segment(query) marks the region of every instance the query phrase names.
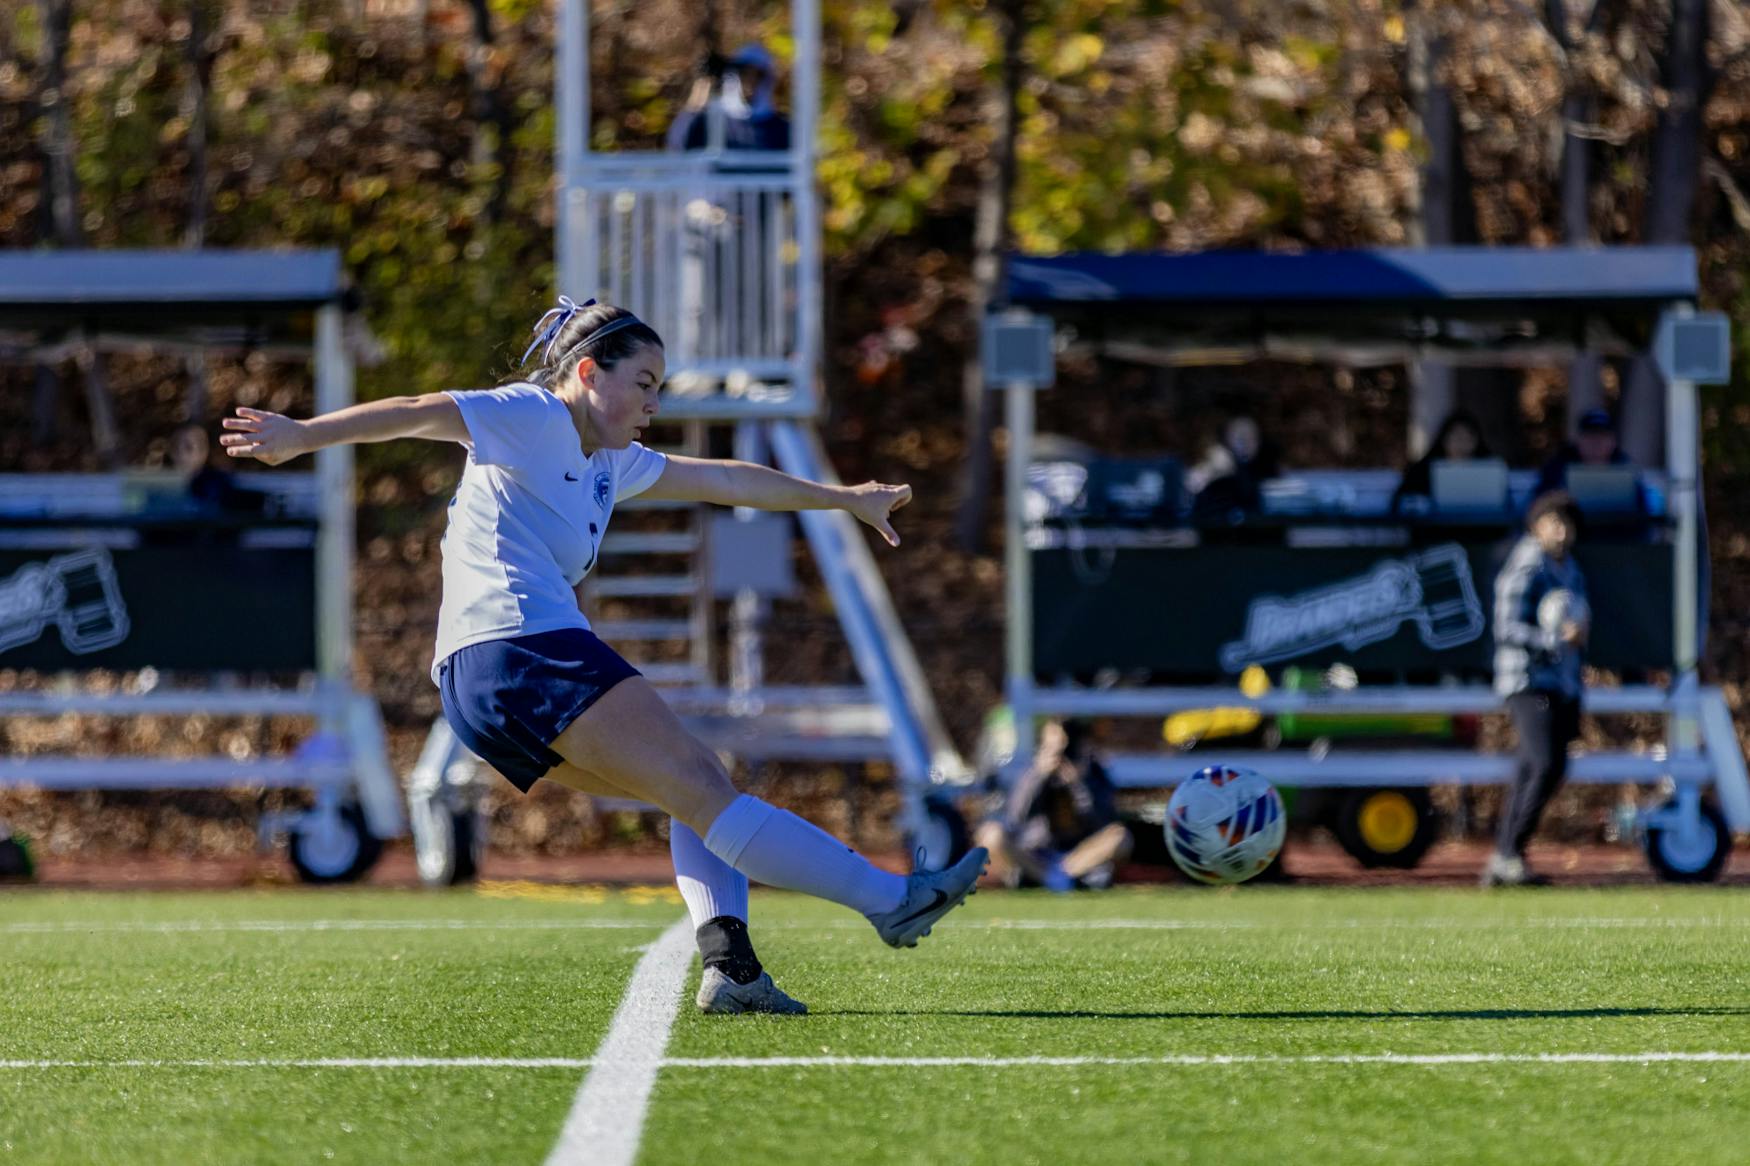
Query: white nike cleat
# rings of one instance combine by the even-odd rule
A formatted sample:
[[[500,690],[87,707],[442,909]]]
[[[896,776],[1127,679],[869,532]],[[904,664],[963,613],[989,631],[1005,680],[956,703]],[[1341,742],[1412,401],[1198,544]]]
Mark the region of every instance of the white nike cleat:
[[[933,924],[973,893],[977,881],[987,866],[989,854],[985,848],[977,847],[969,851],[961,860],[945,870],[914,873],[907,878],[906,892],[900,904],[889,912],[865,916],[875,927],[883,941],[894,947],[915,947],[919,939],[930,934]]]
[[[755,980],[745,985],[738,984],[715,967],[707,967],[704,971],[695,1003],[702,1013],[727,1015],[753,1013],[764,1013],[780,1015],[806,1015],[807,1006],[789,996],[776,986],[769,974],[764,972]]]

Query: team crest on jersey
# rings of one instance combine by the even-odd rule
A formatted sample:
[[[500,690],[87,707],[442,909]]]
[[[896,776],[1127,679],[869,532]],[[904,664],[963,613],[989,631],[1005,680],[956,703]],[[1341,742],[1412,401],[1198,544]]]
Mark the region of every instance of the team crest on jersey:
[[[594,498],[599,508],[605,509],[608,505],[611,489],[611,474],[605,471],[597,474],[593,482]]]

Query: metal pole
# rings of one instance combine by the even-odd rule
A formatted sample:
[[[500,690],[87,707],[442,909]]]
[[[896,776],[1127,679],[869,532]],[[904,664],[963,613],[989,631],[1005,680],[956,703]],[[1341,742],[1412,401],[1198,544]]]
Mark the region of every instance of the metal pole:
[[[327,447],[316,454],[320,521],[317,545],[318,672],[322,680],[349,688],[352,678],[351,578],[354,536],[353,452],[350,444]],[[317,309],[315,327],[315,384],[316,412],[320,414],[342,409],[354,403],[353,368],[343,342],[344,315],[340,304],[328,303]]]
[[[805,383],[795,387],[806,394],[818,413],[821,404],[819,387],[822,322],[822,272],[819,205],[816,187],[816,159],[821,59],[819,0],[795,0],[793,19],[795,54],[792,70],[791,152],[796,203],[798,328],[796,362]]]
[[[1699,574],[1699,424],[1697,387],[1692,380],[1670,379],[1667,386],[1667,460],[1670,505],[1677,524],[1673,578],[1674,692],[1676,707],[1669,724],[1669,744],[1673,753],[1698,749],[1699,735],[1696,702],[1699,692],[1698,662]]]
[[[578,186],[588,149],[591,96],[590,92],[587,0],[561,0],[559,69],[556,112],[559,185],[557,193],[556,217],[559,242],[555,252],[560,267],[559,282],[561,291],[576,291],[581,276],[574,238],[581,226],[578,221],[580,208],[573,205],[572,190]]]
[[[1033,652],[1031,559],[1025,540],[1024,504],[1027,468],[1030,462],[1035,413],[1034,389],[1022,383],[1009,383],[1004,390],[1007,455],[1005,467],[1005,586],[1007,613],[1005,646],[1008,700],[1014,717],[1016,748],[1013,766],[1027,765],[1033,753],[1034,741],[1032,720]]]
[[[769,611],[769,603],[751,588],[740,588],[735,594],[731,609],[730,712],[736,715],[751,715],[762,711],[754,695],[764,686],[763,651],[763,630]],[[743,420],[735,425],[732,450],[736,459],[763,466],[769,461],[762,423]],[[754,508],[737,506],[732,510],[737,521],[752,522],[760,515]]]

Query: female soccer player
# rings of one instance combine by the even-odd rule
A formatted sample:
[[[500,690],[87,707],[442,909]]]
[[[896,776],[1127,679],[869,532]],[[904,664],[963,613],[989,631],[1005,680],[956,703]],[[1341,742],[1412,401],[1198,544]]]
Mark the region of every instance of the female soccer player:
[[[751,795],[738,794],[713,752],[691,736],[647,680],[591,632],[573,591],[594,564],[615,503],[633,495],[773,510],[844,508],[897,546],[889,515],[910,500],[909,486],[874,483],[846,487],[815,484],[756,464],[658,454],[637,441],[657,413],[666,357],[658,334],[624,308],[564,298],[542,318],[522,363],[542,347],[541,363],[527,378],[488,389],[383,399],[304,420],[242,407],[223,421],[226,453],[276,464],[330,445],[411,437],[463,443],[469,453],[441,542],[443,590],[431,676],[440,689],[445,716],[461,741],[525,793],[541,777],[596,795],[630,797],[655,804],[671,815],[671,850],[677,882],[695,925],[705,970],[696,1002],[705,1013],[806,1012],[763,972],[746,930],[748,878],[838,902],[864,914],[887,944],[911,947],[971,891],[989,855],[977,848],[948,870],[899,876],[878,869],[824,831]]]

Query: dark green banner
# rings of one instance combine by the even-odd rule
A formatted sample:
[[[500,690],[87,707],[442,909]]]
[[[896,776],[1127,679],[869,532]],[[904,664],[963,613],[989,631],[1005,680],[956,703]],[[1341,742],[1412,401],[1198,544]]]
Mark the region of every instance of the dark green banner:
[[[312,670],[316,667],[315,554],[312,546],[242,546],[192,537],[160,540],[183,545],[6,547],[0,550],[0,668],[65,669],[154,667],[164,670]]]
[[[1411,673],[1439,671],[1482,672],[1492,670],[1494,581],[1514,541],[1447,543],[1427,547],[1137,546],[1052,547],[1033,551],[1035,672],[1042,677],[1090,675],[1102,669],[1150,672],[1182,683],[1231,677],[1249,663],[1321,666],[1344,661],[1363,671]],[[1594,623],[1586,660],[1606,668],[1663,668],[1672,665],[1672,547],[1656,543],[1595,543],[1577,549],[1590,597]]]

